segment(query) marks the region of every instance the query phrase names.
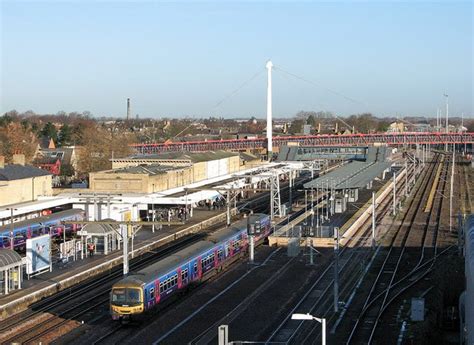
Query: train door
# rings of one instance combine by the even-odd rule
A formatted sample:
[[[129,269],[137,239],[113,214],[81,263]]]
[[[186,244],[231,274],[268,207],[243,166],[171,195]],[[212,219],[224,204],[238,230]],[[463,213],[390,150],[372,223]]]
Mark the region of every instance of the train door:
[[[216,267],[216,269],[219,265],[219,260],[218,251],[217,247],[214,251],[214,267]]]
[[[160,297],[161,293],[160,288],[160,281],[158,278],[155,282],[155,304],[158,304],[160,301]]]
[[[177,280],[178,289],[181,289],[182,287],[182,268],[180,267],[178,267],[177,272],[178,277],[177,278],[178,282]]]
[[[234,252],[234,242],[233,240],[229,240],[229,242],[228,243],[230,256],[233,256]]]
[[[32,231],[30,225],[27,229],[27,238],[30,239],[32,238]]]
[[[202,268],[202,258],[200,255],[197,260],[197,266],[198,278],[201,278],[202,276],[203,271]]]

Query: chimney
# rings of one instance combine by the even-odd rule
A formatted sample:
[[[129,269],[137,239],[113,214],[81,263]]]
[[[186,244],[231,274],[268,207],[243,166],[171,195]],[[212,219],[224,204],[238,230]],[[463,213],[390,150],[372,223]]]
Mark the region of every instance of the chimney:
[[[4,156],[0,156],[0,169],[3,169],[5,166],[5,158]]]
[[[335,125],[335,132],[337,135],[338,131],[338,122],[336,122]]]
[[[321,133],[321,123],[318,123],[318,127],[317,132],[318,130],[318,134]]]
[[[24,166],[25,164],[25,155],[23,154],[13,154],[12,161],[13,164],[18,164]]]
[[[130,118],[130,98],[127,98],[127,120],[131,119]]]

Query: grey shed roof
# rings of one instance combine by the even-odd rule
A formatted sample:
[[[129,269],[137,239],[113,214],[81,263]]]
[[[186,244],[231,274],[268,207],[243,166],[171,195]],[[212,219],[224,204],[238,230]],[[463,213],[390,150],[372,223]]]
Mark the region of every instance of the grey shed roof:
[[[309,182],[304,184],[304,188],[310,189],[313,188],[326,188],[328,185],[336,189],[357,188],[364,188],[369,182],[373,180],[391,166],[391,162],[372,162],[368,163],[364,162],[352,162],[327,174],[319,177]]]
[[[15,251],[10,249],[0,249],[0,270],[16,264],[20,264],[22,260],[21,256]]]
[[[6,166],[2,169],[0,169],[0,180],[7,181],[23,179],[28,178],[41,176],[52,175],[50,172],[31,166],[25,165],[25,166],[17,164],[4,165]]]
[[[182,170],[182,167],[177,168],[164,165],[154,164],[150,165],[142,166],[144,165],[125,167],[107,171],[106,173],[113,174],[125,173],[132,174],[144,174],[152,176],[153,175],[157,175],[164,174],[168,171],[175,170]]]
[[[196,152],[167,152],[158,154],[142,155],[136,155],[124,159],[140,160],[144,160],[148,159],[153,160],[185,160],[193,162],[200,162],[214,160],[236,156],[238,156],[238,153],[231,152],[220,150],[218,151]]]

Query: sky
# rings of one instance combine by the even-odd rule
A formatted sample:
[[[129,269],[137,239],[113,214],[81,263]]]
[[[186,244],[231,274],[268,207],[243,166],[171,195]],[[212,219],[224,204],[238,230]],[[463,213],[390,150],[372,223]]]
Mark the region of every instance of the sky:
[[[39,114],[88,110],[96,116],[126,116],[126,98],[131,98],[132,114],[142,117],[206,117],[211,116],[264,118],[266,112],[267,62],[270,58],[275,66],[273,73],[273,113],[275,117],[292,116],[301,110],[314,111],[329,111],[345,116],[356,113],[370,112],[378,116],[436,116],[437,107],[445,110],[445,93],[449,94],[449,111],[451,115],[474,117],[473,71],[473,2],[424,2],[420,1],[400,2],[370,1],[345,2],[229,1],[212,2],[110,1],[52,1],[48,2],[0,0],[1,43],[0,48],[0,113],[15,109],[21,112],[31,110]]]

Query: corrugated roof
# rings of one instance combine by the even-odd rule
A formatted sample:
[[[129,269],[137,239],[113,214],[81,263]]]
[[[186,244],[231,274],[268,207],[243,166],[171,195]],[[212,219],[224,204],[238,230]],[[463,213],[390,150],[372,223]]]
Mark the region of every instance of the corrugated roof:
[[[328,184],[336,189],[355,188],[364,188],[369,182],[373,180],[391,166],[391,162],[373,162],[369,163],[363,162],[352,162],[329,173],[304,184],[304,188],[310,189],[313,188],[327,188]]]
[[[335,146],[282,146],[278,155],[277,161],[310,161],[318,159],[343,159],[350,160],[354,159],[359,160],[365,160],[367,157],[367,147],[363,146],[350,146],[352,147],[343,146],[339,147]]]
[[[160,160],[187,160],[193,162],[198,162],[214,160],[237,156],[239,153],[230,152],[221,150],[219,151],[195,152],[169,152],[157,154],[143,155],[135,155],[125,159],[137,160],[141,159]]]
[[[7,181],[23,179],[28,178],[41,176],[52,175],[51,173],[45,170],[40,169],[33,166],[25,165],[26,166],[15,164],[4,165],[6,166],[2,169],[0,169],[0,180]]]
[[[125,173],[132,174],[136,174],[157,175],[164,174],[168,171],[175,170],[182,170],[184,167],[175,167],[163,165],[156,164],[149,165],[143,166],[143,165],[120,168],[112,170],[106,171],[106,173],[113,174]]]
[[[0,249],[0,270],[7,267],[12,265],[21,263],[22,259],[20,255],[15,251],[10,249]]]
[[[370,182],[374,180],[377,176],[382,175],[383,171],[387,169],[391,166],[391,162],[385,162],[387,151],[386,147],[370,147],[367,154],[367,158],[366,162],[359,162],[355,161],[350,163],[327,174],[317,178],[303,185],[306,188],[327,188],[329,186],[336,189],[355,188],[363,188]]]

